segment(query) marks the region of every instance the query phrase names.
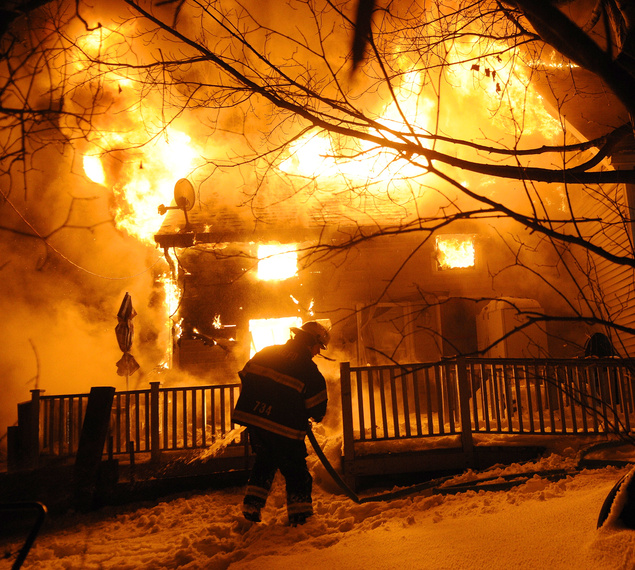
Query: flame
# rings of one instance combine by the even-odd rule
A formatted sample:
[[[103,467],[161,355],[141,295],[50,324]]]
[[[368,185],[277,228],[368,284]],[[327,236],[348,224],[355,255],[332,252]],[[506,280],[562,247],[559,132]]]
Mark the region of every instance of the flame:
[[[168,308],[169,314],[171,315],[175,314],[180,304],[182,292],[178,285],[177,280],[168,273],[166,272],[161,275],[157,280],[163,285],[165,292],[165,302]]]
[[[541,96],[532,84],[531,74],[536,62],[522,62],[520,52],[517,48],[510,49],[508,45],[498,42],[490,42],[473,39],[453,43],[448,52],[448,59],[451,64],[446,71],[450,83],[457,87],[457,91],[473,98],[481,99],[484,108],[496,113],[497,120],[506,132],[513,133],[521,130],[526,135],[538,132],[548,138],[553,138],[562,132],[561,125],[546,109]],[[523,109],[522,124],[513,124],[514,120],[520,120],[518,109]],[[495,53],[492,57],[487,57],[489,53]],[[473,64],[477,57],[479,64]]]
[[[251,337],[250,357],[260,350],[268,346],[285,343],[290,337],[290,327],[301,327],[303,320],[299,317],[284,317],[282,318],[258,319],[253,319],[249,321],[249,330]]]
[[[135,169],[128,173],[129,181],[114,190],[122,203],[116,212],[115,219],[118,227],[142,241],[153,244],[152,237],[160,227],[163,219],[158,210],[159,204],[169,204],[173,202],[174,185],[177,180],[186,177],[196,163],[196,153],[190,144],[191,139],[187,134],[170,129],[165,136],[157,139],[151,146],[145,147]]]
[[[286,172],[290,172],[299,170],[300,166],[303,173],[309,176],[325,176],[334,174],[338,172],[337,163],[334,159],[327,159],[334,154],[330,139],[324,135],[318,134],[311,136],[306,136],[294,142],[289,148],[289,157],[281,163],[280,168]]]
[[[436,241],[437,260],[439,269],[449,269],[474,267],[475,263],[475,251],[473,238],[469,236],[437,236]]]
[[[269,245],[262,244],[258,246],[258,278],[262,280],[283,280],[297,275],[297,252],[295,244]]]
[[[469,97],[470,108],[484,109],[479,118],[489,119],[496,112],[497,121],[508,134],[521,130],[525,134],[539,133],[550,139],[562,133],[561,125],[547,110],[539,93],[532,85],[530,74],[535,62],[521,63],[520,51],[506,45],[480,40],[453,42],[447,46],[447,59],[450,64],[445,70],[447,80],[459,97],[455,102],[449,101],[450,93],[445,95],[446,104],[464,106]],[[373,143],[363,140],[341,140],[337,146],[329,133],[311,133],[293,143],[288,149],[288,156],[279,166],[284,173],[312,178],[320,177],[320,187],[335,186],[343,182],[348,186],[368,184],[365,190],[375,199],[385,198],[386,184],[390,185],[392,195],[384,207],[397,206],[412,203],[415,196],[408,184],[398,181],[422,176],[422,168],[403,160],[395,160],[395,153],[378,147]],[[396,52],[396,60],[401,71],[401,82],[395,85],[395,98],[379,110],[379,123],[397,132],[410,132],[411,128],[423,133],[434,132],[437,109],[435,94],[427,92],[424,73],[414,69],[416,64],[406,55]],[[398,138],[385,130],[375,133],[390,140]],[[425,145],[425,139],[419,138],[417,142]],[[410,125],[405,124],[403,116],[408,118]],[[347,154],[352,157],[349,161],[343,157]],[[495,54],[488,59],[489,52]]]
[[[362,140],[342,140],[338,146],[328,133],[310,133],[296,141],[288,147],[288,156],[278,167],[286,173],[310,177],[319,177],[322,185],[334,185],[341,184],[342,179],[357,186],[371,181],[375,184],[392,182],[395,178],[406,178],[421,175],[420,167],[394,160],[394,153],[377,147],[375,143]],[[423,73],[411,71],[403,74],[401,83],[395,88],[399,106],[393,101],[384,106],[380,113],[381,118],[378,122],[393,130],[409,130],[404,122],[402,113],[420,128],[427,132],[431,124],[434,103],[431,99],[420,95],[423,85]],[[380,136],[385,136],[390,140],[397,140],[397,136],[384,132],[372,131]],[[374,191],[369,191],[379,197],[386,193],[383,186]],[[392,194],[389,201],[404,202],[404,197]],[[406,202],[412,198],[411,190],[407,189],[404,194]],[[355,158],[344,158],[347,154]]]
[[[172,335],[174,339],[180,338],[182,332],[182,319],[174,320],[172,318],[176,313],[181,301],[182,292],[178,285],[177,278],[166,271],[157,278],[158,283],[162,285],[165,294],[164,303],[166,310],[166,329],[172,331]],[[171,367],[173,354],[172,347],[169,347],[165,355],[163,364],[168,367]]]
[[[87,33],[83,34],[77,38],[77,45],[81,51],[92,57],[96,57],[108,50],[117,49],[118,45],[120,50],[125,48],[121,41],[123,36],[132,34],[135,28],[135,24],[132,20],[123,23],[120,28],[110,28],[104,25],[100,25]]]
[[[217,329],[221,329],[223,326],[221,322],[221,319],[219,314],[216,314],[215,316],[212,324],[213,328]]]
[[[83,158],[83,167],[85,173],[90,180],[98,184],[103,185],[106,179],[105,173],[100,159],[98,156],[90,155],[85,155]]]
[[[177,126],[174,120],[168,121],[159,95],[141,92],[144,80],[132,66],[122,65],[131,58],[128,39],[136,34],[136,22],[132,20],[108,27],[104,24],[89,32],[77,35],[74,62],[75,72],[70,79],[80,90],[89,84],[108,105],[108,113],[96,113],[94,125],[98,127],[84,158],[84,171],[89,179],[102,185],[110,178],[116,181],[113,189],[116,199],[114,216],[117,227],[141,241],[154,246],[153,236],[161,226],[163,218],[158,212],[159,204],[172,204],[174,185],[178,179],[187,177],[195,167],[203,162],[189,135]],[[98,156],[105,153],[112,153],[118,157],[116,173],[103,172]],[[109,60],[123,62],[113,69],[94,64],[102,60],[105,53]]]
[[[183,323],[183,319],[179,319],[179,320],[174,322],[173,327],[173,335],[175,339],[179,339],[181,337],[183,333],[183,329],[182,325]]]

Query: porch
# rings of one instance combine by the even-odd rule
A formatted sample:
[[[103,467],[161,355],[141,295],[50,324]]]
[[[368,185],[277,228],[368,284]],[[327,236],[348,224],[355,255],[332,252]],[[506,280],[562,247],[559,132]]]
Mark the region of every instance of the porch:
[[[461,358],[426,364],[421,363],[355,367],[345,362],[340,364],[342,454],[339,469],[352,489],[362,477],[483,468],[492,464],[530,459],[538,455],[537,437],[631,438],[635,410],[633,361],[617,359],[542,360],[530,359],[471,359]],[[123,465],[109,475],[112,485],[121,479],[156,479],[166,475],[165,464],[179,457],[185,473],[192,457],[204,458],[204,476],[214,474],[231,479],[248,473],[252,459],[245,433],[231,422],[231,413],[240,390],[240,384],[162,388],[158,382],[152,382],[149,389],[119,392],[106,388],[102,398],[104,437],[92,445],[101,463],[103,481],[103,465]],[[87,413],[92,394],[48,395],[34,389],[31,400],[18,405],[19,424],[9,429],[9,473],[45,472],[60,466],[76,466]],[[338,404],[331,395],[331,410]]]
[[[358,477],[410,472],[479,469],[498,463],[518,461],[536,456],[535,443],[545,437],[578,437],[605,438],[612,434],[626,439],[631,437],[634,414],[633,360],[599,359],[552,360],[546,359],[481,359],[461,358],[430,364],[420,364],[354,367],[342,362],[340,369],[343,438],[342,469],[346,481],[353,489]]]

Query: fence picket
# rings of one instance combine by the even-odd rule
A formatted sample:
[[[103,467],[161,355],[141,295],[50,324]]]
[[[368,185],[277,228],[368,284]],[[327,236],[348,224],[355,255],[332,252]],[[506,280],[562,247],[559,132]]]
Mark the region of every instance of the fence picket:
[[[414,367],[411,371],[412,376],[412,380],[414,399],[415,412],[416,430],[416,435],[420,436],[423,435],[422,430],[422,422],[421,418],[422,414],[420,398],[420,388],[419,377],[420,379],[419,371]]]
[[[394,437],[400,437],[399,412],[399,408],[397,398],[397,391],[396,387],[395,370],[393,366],[389,370],[389,383],[391,395],[391,406],[392,410],[393,422]]]
[[[470,393],[472,404],[472,429],[477,432],[480,431],[479,416],[478,406],[479,400],[476,395],[478,390],[480,390],[481,380],[483,376],[483,364],[468,363],[469,382],[470,388]]]
[[[371,433],[371,439],[375,439],[377,436],[377,431],[376,414],[374,394],[374,384],[372,371],[368,371],[366,375],[367,381],[368,404],[369,406],[369,422]]]
[[[434,433],[433,412],[433,403],[431,389],[431,381],[429,372],[430,368],[427,367],[424,369],[425,373],[426,399],[426,410],[428,429],[428,435],[432,435]]]

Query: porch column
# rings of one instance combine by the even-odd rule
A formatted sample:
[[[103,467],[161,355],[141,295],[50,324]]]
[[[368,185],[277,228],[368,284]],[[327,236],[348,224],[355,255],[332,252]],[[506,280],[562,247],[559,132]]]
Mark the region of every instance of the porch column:
[[[467,372],[467,363],[465,358],[457,358],[457,369],[461,426],[461,438],[464,455],[466,460],[467,466],[473,466],[474,462],[474,447],[472,433],[470,406],[470,387]]]
[[[355,487],[354,460],[354,450],[353,425],[351,387],[350,366],[350,362],[341,362],[340,367],[341,399],[342,407],[343,443],[344,459],[343,464],[344,480],[354,491]]]

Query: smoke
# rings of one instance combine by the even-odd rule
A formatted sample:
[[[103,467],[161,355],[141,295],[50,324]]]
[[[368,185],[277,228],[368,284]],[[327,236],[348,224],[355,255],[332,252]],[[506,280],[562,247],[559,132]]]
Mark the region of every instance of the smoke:
[[[74,2],[52,2],[14,28],[40,50],[48,50],[47,73],[37,73],[32,81],[33,106],[51,105],[67,114],[29,142],[29,153],[22,172],[6,158],[2,179],[0,258],[0,305],[3,317],[0,325],[6,344],[0,355],[4,396],[0,405],[0,434],[17,420],[17,403],[30,399],[30,390],[39,389],[48,395],[88,392],[92,386],[107,385],[126,390],[126,379],[116,374],[116,363],[122,356],[115,335],[119,307],[125,293],[130,292],[137,315],[133,320],[135,335],[131,352],[142,368],[128,379],[130,388],[145,388],[150,380],[159,377],[173,384],[183,382],[186,375],[162,374],[162,367],[168,356],[170,325],[162,287],[156,279],[167,267],[152,238],[163,221],[156,208],[162,203],[170,205],[175,182],[201,166],[201,154],[223,153],[227,137],[219,134],[210,142],[212,132],[196,113],[186,119],[170,115],[162,104],[161,95],[143,91],[142,84],[119,73],[102,80],[103,68],[88,63],[82,52],[96,59],[109,58],[125,65],[156,56],[162,46],[137,43],[133,52],[127,40],[142,30],[140,23],[125,19],[124,3],[101,4],[88,10],[84,5],[78,6],[92,33],[77,18],[65,25],[74,8]],[[83,171],[83,155],[100,157],[106,178],[103,185],[92,182]],[[31,78],[14,79],[9,93],[27,93]],[[17,132],[3,131],[3,148],[15,148]],[[231,198],[214,186],[214,200],[236,204],[236,191]],[[100,47],[100,41],[111,41],[109,50]],[[196,181],[197,191],[205,181],[205,175]],[[235,188],[237,183],[230,181],[220,187]]]
[[[130,292],[138,315],[133,321],[136,333],[131,352],[141,364],[141,371],[131,379],[131,389],[146,374],[161,363],[167,346],[166,314],[155,279],[161,260],[161,253],[118,230],[114,225],[110,205],[113,196],[108,190],[89,181],[74,168],[74,156],[51,145],[33,157],[33,168],[25,175],[26,189],[11,180],[11,191],[2,202],[2,230],[0,244],[0,302],[3,349],[0,353],[0,365],[4,394],[0,408],[0,434],[17,420],[17,403],[30,399],[30,390],[41,389],[47,395],[88,392],[92,386],[107,385],[126,390],[125,379],[116,374],[116,363],[122,355],[116,339],[117,312],[126,291]],[[8,175],[2,178],[3,188],[9,187]]]

